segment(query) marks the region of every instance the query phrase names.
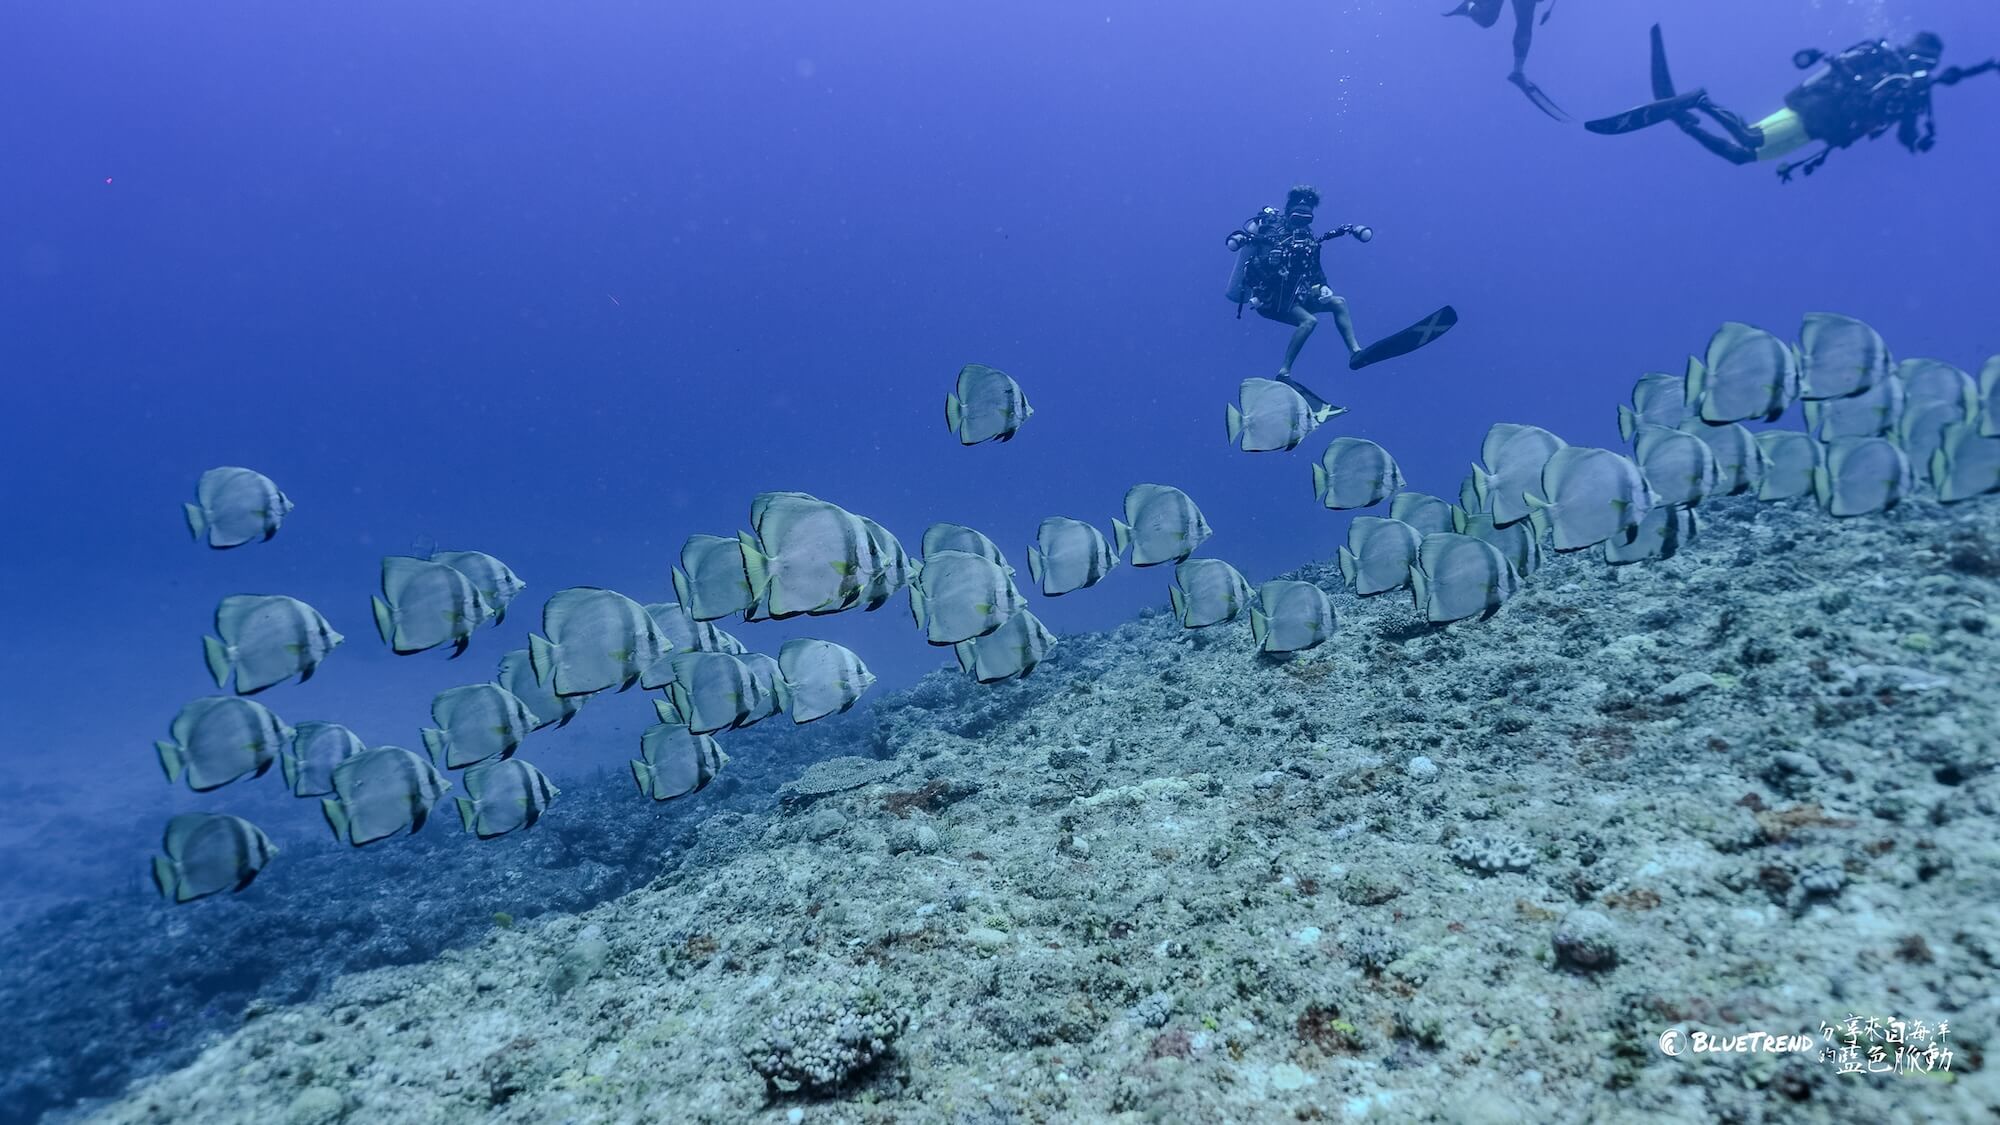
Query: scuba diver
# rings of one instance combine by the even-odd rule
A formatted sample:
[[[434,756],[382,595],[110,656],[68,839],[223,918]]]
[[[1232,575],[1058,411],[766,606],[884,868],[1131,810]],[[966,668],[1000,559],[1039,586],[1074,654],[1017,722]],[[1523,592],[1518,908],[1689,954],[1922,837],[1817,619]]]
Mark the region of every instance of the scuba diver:
[[[1627,134],[1669,120],[1707,149],[1737,165],[1782,158],[1816,141],[1825,147],[1802,161],[1780,163],[1776,169],[1781,182],[1790,182],[1795,170],[1812,175],[1834,151],[1894,131],[1899,142],[1911,153],[1928,152],[1936,142],[1930,91],[2000,68],[2000,60],[1988,60],[1972,67],[1937,69],[1943,45],[1939,35],[1921,31],[1900,47],[1885,40],[1866,41],[1831,56],[1811,47],[1794,53],[1793,62],[1801,70],[1824,64],[1825,68],[1788,92],[1782,109],[1753,124],[1713,102],[1704,88],[1677,94],[1668,70],[1660,27],[1654,24],[1651,33],[1653,101],[1618,115],[1585,123],[1588,130],[1607,135]],[[1704,129],[1697,112],[1717,123],[1721,134]]]
[[[1565,122],[1570,119],[1525,73],[1525,63],[1530,49],[1535,25],[1534,8],[1543,0],[1464,0],[1457,8],[1445,13],[1446,17],[1467,16],[1482,28],[1491,28],[1496,24],[1504,7],[1511,6],[1514,14],[1514,32],[1513,37],[1514,67],[1507,80],[1521,90],[1534,105],[1550,117]],[[1539,22],[1545,23],[1553,12],[1555,0],[1547,0],[1548,5]]]
[[[1225,298],[1236,304],[1239,319],[1246,305],[1267,319],[1295,326],[1276,378],[1300,393],[1322,421],[1346,410],[1334,407],[1291,377],[1292,366],[1318,324],[1318,314],[1330,314],[1349,352],[1349,369],[1354,370],[1408,353],[1440,337],[1458,321],[1454,308],[1446,305],[1414,325],[1364,348],[1358,341],[1346,301],[1333,293],[1321,264],[1321,243],[1350,234],[1363,243],[1374,237],[1371,228],[1349,223],[1317,236],[1310,230],[1321,195],[1311,186],[1297,185],[1288,192],[1284,211],[1268,207],[1227,236],[1226,246],[1238,256]]]

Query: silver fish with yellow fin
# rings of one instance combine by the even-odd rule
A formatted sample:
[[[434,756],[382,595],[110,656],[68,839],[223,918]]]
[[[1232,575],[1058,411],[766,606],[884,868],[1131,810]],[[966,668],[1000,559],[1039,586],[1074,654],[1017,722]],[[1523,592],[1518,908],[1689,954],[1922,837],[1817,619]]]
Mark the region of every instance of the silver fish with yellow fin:
[[[162,896],[180,904],[227,890],[239,892],[246,888],[279,852],[266,834],[248,821],[232,815],[196,812],[173,816],[164,831],[162,849],[165,854],[152,859],[153,879]]]
[[[448,643],[454,644],[453,658],[465,652],[472,632],[492,616],[491,608],[463,573],[443,563],[406,556],[392,556],[382,559],[381,594],[371,598],[378,634],[399,655],[409,655]]]
[[[475,765],[461,776],[467,795],[455,798],[455,803],[465,829],[483,840],[533,827],[560,792],[538,768],[520,758],[506,758]]]
[[[227,466],[205,471],[197,486],[197,502],[183,504],[185,518],[192,535],[215,549],[225,549],[274,537],[294,504],[267,476],[246,468]]]
[[[640,792],[656,801],[671,800],[698,792],[709,784],[727,761],[714,738],[706,734],[696,734],[674,719],[664,700],[655,700],[662,721],[646,730],[641,737],[641,758],[630,761],[630,769]]]
[[[452,787],[432,764],[410,750],[391,745],[369,749],[343,762],[333,772],[334,794],[320,801],[323,814],[336,839],[358,848],[405,831],[413,834],[422,829],[434,804]]]
[[[959,372],[954,390],[946,398],[946,419],[948,427],[963,445],[969,446],[988,441],[1010,441],[1023,423],[1034,413],[1017,382],[1002,371],[980,364],[967,364]]]
[[[237,695],[252,695],[296,675],[301,683],[309,680],[322,660],[345,639],[318,610],[297,599],[281,595],[231,595],[220,600],[213,618],[217,636],[204,637],[204,657],[218,688],[225,688],[233,673]]]
[[[295,733],[273,713],[257,701],[229,696],[199,698],[184,705],[170,726],[170,739],[154,743],[162,768],[171,784],[185,777],[190,788],[198,792],[219,788],[246,775],[261,776],[274,764]]]

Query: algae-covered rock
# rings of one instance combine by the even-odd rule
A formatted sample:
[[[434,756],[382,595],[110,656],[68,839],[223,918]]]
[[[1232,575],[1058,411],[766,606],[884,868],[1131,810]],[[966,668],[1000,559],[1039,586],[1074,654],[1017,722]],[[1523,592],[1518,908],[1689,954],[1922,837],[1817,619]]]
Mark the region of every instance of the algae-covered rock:
[[[885,781],[904,771],[908,763],[893,759],[886,760],[842,755],[814,763],[795,779],[782,786],[779,791],[780,800],[789,803],[808,802],[829,795]]]
[[[843,1000],[817,999],[790,1006],[769,1019],[766,1028],[740,1048],[753,1069],[775,1089],[788,1092],[804,1089],[823,1091],[838,1087],[886,1054],[908,1023],[908,1013],[873,991],[861,990]]]
[[[557,958],[549,973],[548,982],[550,990],[560,997],[595,976],[602,970],[609,957],[610,949],[601,927],[592,925],[584,928]]]
[[[1585,972],[1599,972],[1613,967],[1619,960],[1619,930],[1609,917],[1597,910],[1583,909],[1566,914],[1551,938],[1558,964]]]
[[[285,1113],[285,1125],[329,1125],[342,1119],[347,1113],[346,1101],[339,1092],[326,1086],[311,1086],[299,1092],[292,1100]]]

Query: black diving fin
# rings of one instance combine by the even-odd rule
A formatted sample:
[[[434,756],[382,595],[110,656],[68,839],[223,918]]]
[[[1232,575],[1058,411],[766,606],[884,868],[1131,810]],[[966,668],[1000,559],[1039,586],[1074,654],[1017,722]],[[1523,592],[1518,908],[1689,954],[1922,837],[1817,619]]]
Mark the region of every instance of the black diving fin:
[[[1584,126],[1588,131],[1603,135],[1621,135],[1669,121],[1700,106],[1708,97],[1704,88],[1684,94],[1670,97],[1639,106],[1617,115],[1586,122]]]
[[[1442,14],[1446,17],[1463,16],[1470,18],[1482,28],[1492,28],[1497,22],[1502,12],[1502,4],[1496,0],[1464,0],[1455,8]]]
[[[1651,52],[1651,83],[1654,101],[1613,116],[1586,122],[1585,129],[1603,135],[1618,135],[1635,131],[1673,119],[1681,114],[1694,110],[1707,98],[1705,88],[1677,95],[1669,70],[1660,26],[1656,23],[1650,30]]]
[[[1651,27],[1650,35],[1651,45],[1651,75],[1653,94],[1656,101],[1675,97],[1675,91],[1668,67],[1660,25],[1656,24]]]
[[[1316,422],[1321,423],[1348,412],[1348,408],[1332,405],[1306,386],[1287,374],[1279,374],[1275,380],[1294,390],[1306,403]]]
[[[1349,364],[1350,370],[1358,370],[1379,362],[1404,355],[1428,344],[1444,334],[1458,322],[1458,315],[1452,305],[1442,307],[1414,325],[1375,342],[1353,355]]]
[[[1563,122],[1571,120],[1570,116],[1542,91],[1540,87],[1521,72],[1516,72],[1508,76],[1508,81],[1522,91],[1527,98],[1539,109],[1553,119]]]

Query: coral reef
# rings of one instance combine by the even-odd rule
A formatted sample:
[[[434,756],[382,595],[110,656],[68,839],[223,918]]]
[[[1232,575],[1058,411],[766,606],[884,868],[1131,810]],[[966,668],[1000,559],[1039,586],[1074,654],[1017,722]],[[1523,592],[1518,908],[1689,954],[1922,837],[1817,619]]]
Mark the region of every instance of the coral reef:
[[[849,735],[870,749],[779,803],[729,806],[703,818],[650,882],[614,897],[539,914],[511,898],[467,904],[487,925],[421,961],[353,971],[256,1012],[179,1070],[147,1077],[96,1115],[107,1124],[283,1121],[288,1113],[374,1122],[669,1120],[690,1122],[1495,1121],[1975,1122],[2000,1113],[2000,1079],[1984,1065],[2000,1031],[2000,682],[2000,588],[1963,530],[1996,510],[1983,500],[1836,523],[1806,505],[1704,504],[1704,535],[1670,561],[1615,569],[1587,557],[1557,557],[1490,621],[1426,628],[1403,599],[1337,597],[1342,625],[1332,644],[1288,662],[1253,656],[1245,637],[1183,630],[1161,613],[1061,645],[1028,681],[982,688],[945,673],[880,701]],[[1923,1028],[1949,1072],[1843,1073],[1841,1046],[1875,1021]],[[1669,1051],[1696,1036],[1800,1036],[1808,1051]],[[602,966],[559,993],[549,975],[591,926],[605,945]],[[852,979],[897,999],[863,1012]],[[1300,576],[1336,588],[1326,567]]]

